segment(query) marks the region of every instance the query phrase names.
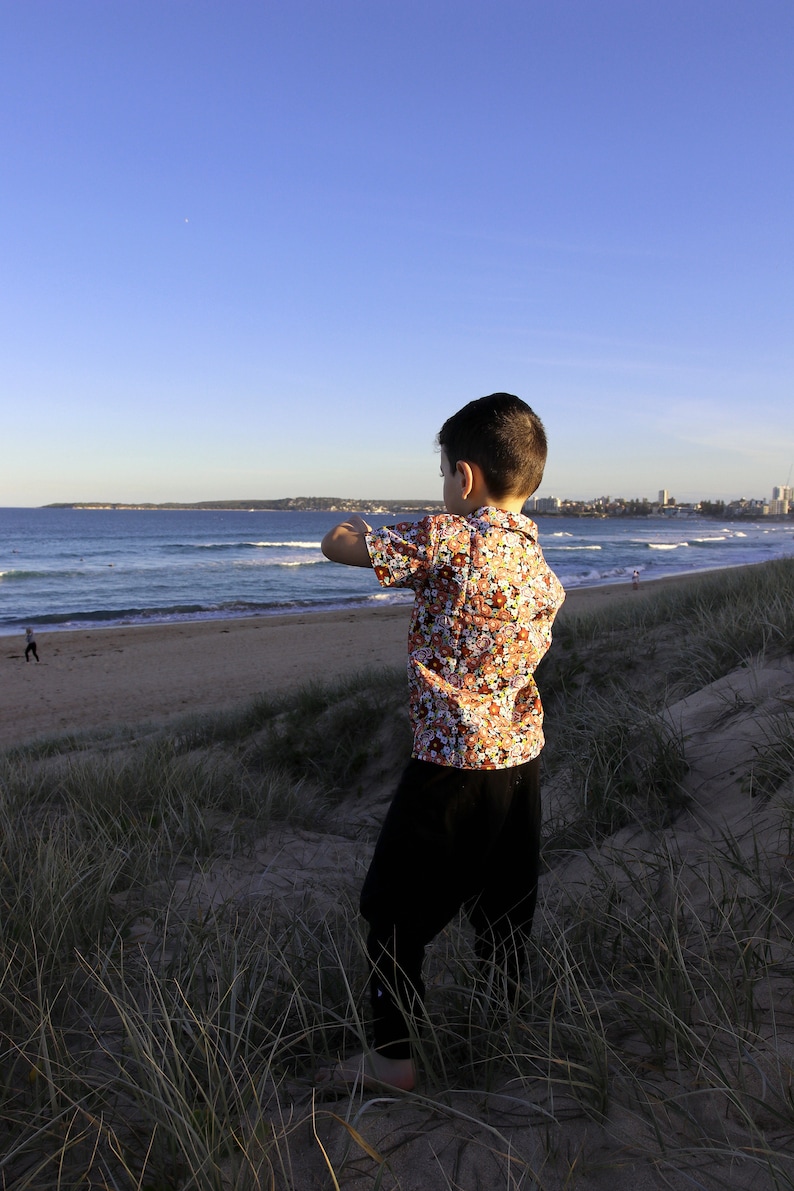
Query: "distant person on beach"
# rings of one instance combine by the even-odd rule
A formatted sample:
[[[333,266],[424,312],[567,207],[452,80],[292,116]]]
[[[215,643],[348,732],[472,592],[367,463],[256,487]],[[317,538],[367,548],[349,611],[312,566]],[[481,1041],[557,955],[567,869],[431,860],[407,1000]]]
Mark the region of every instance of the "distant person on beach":
[[[635,569],[632,576],[632,587],[635,591],[639,589],[640,581],[640,575],[639,571]]]
[[[326,533],[321,550],[333,562],[372,568],[381,586],[413,588],[415,600],[408,644],[413,751],[386,816],[361,893],[360,909],[368,925],[369,988],[373,1018],[373,1048],[317,1073],[319,1084],[413,1089],[416,1077],[408,1021],[421,1010],[424,993],[421,971],[425,947],[463,906],[475,930],[477,956],[484,974],[497,964],[505,979],[519,980],[536,903],[540,855],[539,755],[543,746],[542,707],[532,673],[551,643],[551,625],[565,594],[542,556],[535,525],[521,510],[542,479],[547,447],[542,422],[524,402],[511,394],[497,393],[469,403],[444,423],[438,437],[446,512],[374,530],[356,514]]]
[[[40,661],[37,650],[37,645],[32,627],[28,627],[26,630],[26,641],[25,658],[26,662],[30,662],[30,654],[32,653],[37,663]]]

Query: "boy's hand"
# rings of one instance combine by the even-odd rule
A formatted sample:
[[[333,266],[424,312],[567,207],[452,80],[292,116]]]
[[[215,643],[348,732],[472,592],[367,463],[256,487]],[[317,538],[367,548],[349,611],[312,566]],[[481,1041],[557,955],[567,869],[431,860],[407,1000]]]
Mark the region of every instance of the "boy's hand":
[[[370,532],[371,526],[358,514],[352,513],[344,524],[349,526],[354,530],[363,534]]]
[[[322,553],[332,561],[348,565],[368,567],[372,565],[364,536],[370,531],[370,527],[364,519],[356,514],[351,514],[349,518],[332,529],[324,536],[321,545]]]

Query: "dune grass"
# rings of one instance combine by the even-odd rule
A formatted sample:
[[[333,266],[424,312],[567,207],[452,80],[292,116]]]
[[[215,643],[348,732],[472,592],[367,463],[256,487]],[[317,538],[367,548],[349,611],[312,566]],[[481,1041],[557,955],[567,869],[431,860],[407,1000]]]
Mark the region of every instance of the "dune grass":
[[[575,1188],[608,1175],[612,1186],[790,1187],[794,1178],[794,1006],[792,1002],[794,777],[791,717],[781,719],[753,774],[767,815],[757,837],[717,836],[693,866],[668,828],[685,805],[686,747],[663,718],[666,703],[765,651],[791,652],[794,562],[706,578],[693,589],[567,621],[540,678],[548,711],[547,781],[558,793],[546,828],[549,865],[529,954],[529,977],[518,990],[476,966],[466,922],[453,922],[428,953],[427,1018],[414,1023],[422,1081],[416,1094],[318,1100],[310,1078],[317,1064],[364,1040],[363,955],[355,904],[359,873],[343,871],[327,895],[296,871],[293,891],[206,900],[202,883],[239,864],[255,871],[266,841],[332,838],[357,858],[372,835],[372,790],[382,800],[409,747],[403,675],[366,673],[334,687],[316,685],[283,700],[262,699],[232,714],[187,721],[168,732],[48,742],[46,749],[17,750],[0,764],[0,1188],[252,1189],[257,1188]],[[641,845],[625,846],[628,829],[641,832]]]
[[[579,676],[592,672],[591,657],[596,651],[607,682],[646,687],[637,671],[646,668],[652,677],[654,697],[665,701],[673,692],[679,697],[706,685],[757,654],[794,651],[794,607],[791,597],[794,586],[794,557],[756,566],[706,573],[679,585],[660,588],[651,598],[639,600],[626,599],[608,607],[561,619],[555,628],[556,647],[541,664],[539,671],[546,695],[577,689]]]

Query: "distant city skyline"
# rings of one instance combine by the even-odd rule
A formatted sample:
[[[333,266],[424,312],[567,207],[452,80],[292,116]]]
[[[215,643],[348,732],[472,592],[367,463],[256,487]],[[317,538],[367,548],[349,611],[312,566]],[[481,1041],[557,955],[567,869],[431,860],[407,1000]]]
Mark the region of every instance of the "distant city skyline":
[[[782,487],[774,489],[772,498],[758,497],[735,497],[729,500],[710,500],[705,498],[698,500],[679,501],[671,494],[660,492],[655,501],[647,497],[603,496],[583,500],[573,498],[549,496],[545,497],[532,496],[527,504],[537,512],[546,512],[585,509],[610,511],[624,507],[632,512],[640,505],[663,514],[675,515],[680,512],[703,512],[709,515],[722,509],[729,513],[779,517],[787,517],[794,514],[794,489]],[[778,498],[774,496],[775,491],[782,493]]]
[[[671,491],[680,501],[729,499],[786,484],[794,458],[794,288],[791,283],[794,236],[794,7],[789,0],[673,0],[651,5],[621,0],[406,0],[390,5],[353,0],[170,0],[29,0],[3,6],[0,225],[0,391],[4,408],[0,506],[36,506],[58,501],[181,501],[320,492],[426,499],[440,490],[434,439],[445,418],[470,399],[504,389],[527,399],[546,423],[551,452],[541,495]]]
[[[708,497],[683,500],[678,499],[669,489],[659,489],[655,500],[645,495],[634,495],[630,497],[625,494],[610,495],[610,494],[595,496],[583,499],[593,502],[603,501],[608,502],[612,501],[639,500],[646,501],[663,507],[669,505],[702,503],[700,501],[709,501]],[[761,501],[768,500],[770,504],[779,501],[794,503],[794,486],[782,485],[773,485],[771,489],[771,497],[760,496],[756,494],[750,495],[735,495],[729,499],[735,502],[745,500]],[[562,497],[563,500],[580,500],[584,498],[574,498]]]

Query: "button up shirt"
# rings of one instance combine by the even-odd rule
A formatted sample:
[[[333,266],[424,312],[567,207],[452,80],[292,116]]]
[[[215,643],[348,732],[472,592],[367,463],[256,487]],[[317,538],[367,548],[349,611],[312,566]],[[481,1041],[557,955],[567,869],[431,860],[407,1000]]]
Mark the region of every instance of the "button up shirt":
[[[528,517],[487,506],[465,517],[443,514],[373,530],[365,536],[375,575],[382,586],[412,588],[416,594],[409,636],[410,711],[414,735],[414,757],[462,769],[505,768],[531,760],[543,749],[543,710],[532,673],[551,643],[551,625],[565,595],[561,584],[546,563],[537,540],[537,527]]]

